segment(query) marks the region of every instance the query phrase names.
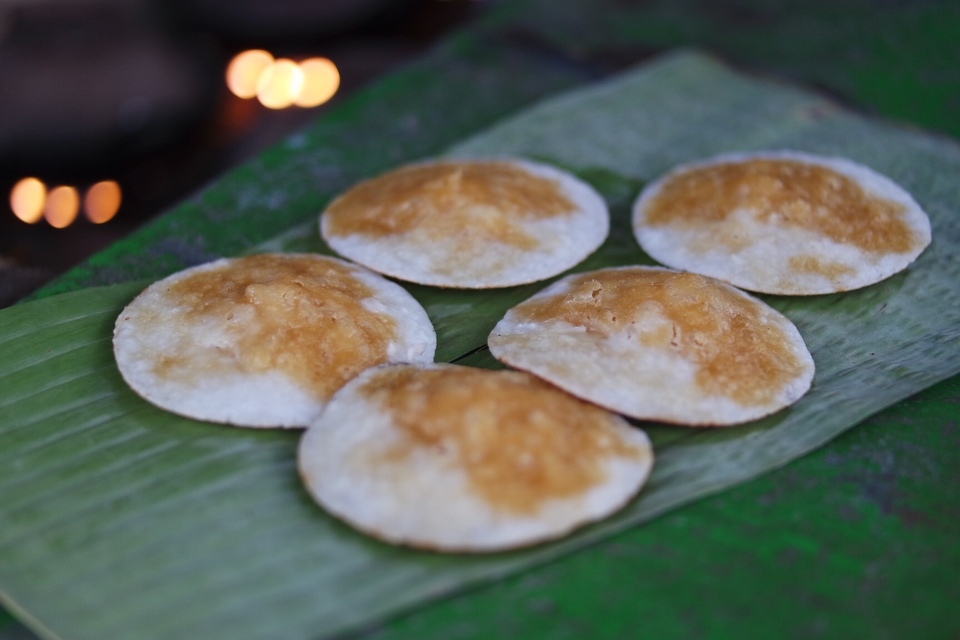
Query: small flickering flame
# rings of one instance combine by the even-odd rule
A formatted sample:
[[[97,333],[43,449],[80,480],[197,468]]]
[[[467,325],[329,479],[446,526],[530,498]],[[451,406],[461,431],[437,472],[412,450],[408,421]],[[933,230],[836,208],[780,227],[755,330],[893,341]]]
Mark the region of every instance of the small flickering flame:
[[[121,188],[117,182],[110,180],[105,180],[92,185],[87,191],[84,197],[84,211],[88,220],[96,224],[102,224],[114,218],[120,207],[122,199]]]
[[[66,185],[61,185],[50,190],[47,195],[46,202],[43,212],[43,216],[50,225],[59,229],[65,228],[74,222],[79,212],[80,206],[80,197],[76,188]]]
[[[15,184],[10,193],[10,206],[17,218],[26,223],[33,224],[42,219],[47,197],[46,184],[34,177],[28,177],[22,179]]]
[[[338,90],[340,83],[340,74],[335,64],[327,58],[316,57],[298,62],[288,59],[274,59],[270,53],[262,50],[249,50],[237,54],[228,65],[226,72],[226,84],[233,94],[244,99],[256,98],[266,107],[272,109],[282,109],[292,106],[307,108],[318,106],[330,100]]]
[[[303,74],[303,86],[294,101],[295,105],[306,108],[318,106],[330,100],[339,88],[340,82],[340,74],[334,63],[327,58],[311,58],[300,63],[300,68]]]
[[[292,105],[303,87],[303,73],[294,61],[287,59],[280,59],[275,61],[260,74],[257,84],[257,99],[266,107],[272,109],[283,109]]]
[[[226,80],[228,87],[233,94],[241,98],[248,99],[256,96],[259,76],[274,62],[273,56],[264,50],[248,50],[236,55],[228,65],[226,73]]]
[[[21,178],[10,191],[10,206],[15,216],[25,223],[34,224],[44,219],[53,227],[60,229],[70,226],[77,218],[81,209],[81,197],[77,188],[69,185],[61,185],[49,190],[42,181],[34,177]],[[101,224],[112,220],[118,213],[122,200],[122,191],[119,184],[112,180],[103,180],[89,187],[83,197],[82,206],[86,219],[95,224]]]

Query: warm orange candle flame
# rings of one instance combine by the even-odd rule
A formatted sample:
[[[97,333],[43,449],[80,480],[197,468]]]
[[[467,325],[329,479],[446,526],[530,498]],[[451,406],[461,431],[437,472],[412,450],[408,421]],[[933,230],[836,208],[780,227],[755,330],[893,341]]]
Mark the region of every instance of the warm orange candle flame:
[[[226,69],[226,82],[231,92],[242,99],[257,97],[264,106],[273,109],[282,109],[294,105],[306,108],[314,107],[329,101],[339,88],[341,80],[339,71],[332,61],[323,57],[310,58],[299,63],[289,59],[274,59],[270,53],[262,50],[248,50],[235,55]]]
[[[84,209],[86,217],[95,224],[102,224],[112,219],[118,212],[122,198],[121,188],[117,182],[110,180],[105,180],[92,185],[87,191],[84,198]]]
[[[262,50],[247,50],[236,55],[228,65],[226,73],[226,80],[229,90],[241,99],[254,98],[257,94],[258,80],[265,70],[271,66],[274,61],[272,54]]]
[[[29,224],[34,224],[42,218],[47,195],[44,183],[35,177],[28,177],[22,179],[15,184],[10,193],[10,206],[17,218]]]
[[[301,90],[294,100],[294,105],[307,108],[317,106],[326,102],[331,99],[338,89],[340,84],[340,74],[334,63],[327,58],[313,58],[303,61],[299,65],[304,77],[303,85]]]
[[[60,229],[64,228],[73,223],[79,213],[80,199],[77,190],[71,186],[58,186],[50,191],[47,196],[46,205],[43,212],[43,216],[51,226]]]
[[[303,73],[294,61],[287,59],[279,59],[264,71],[259,78],[257,88],[257,98],[265,106],[272,109],[282,109],[291,106],[303,86]]]

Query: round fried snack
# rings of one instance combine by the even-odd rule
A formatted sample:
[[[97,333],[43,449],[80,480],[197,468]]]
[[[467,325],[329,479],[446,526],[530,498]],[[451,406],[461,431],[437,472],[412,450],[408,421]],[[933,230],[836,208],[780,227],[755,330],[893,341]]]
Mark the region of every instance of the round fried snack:
[[[409,165],[360,183],[334,200],[320,217],[322,238],[339,254],[386,275],[410,282],[450,288],[488,288],[512,286],[548,278],[578,264],[600,246],[609,233],[609,214],[605,201],[587,184],[555,167],[523,160],[446,160]]]
[[[116,321],[113,343],[116,360],[123,378],[135,392],[160,408],[192,418],[249,427],[304,427],[318,415],[334,392],[362,370],[381,363],[399,361],[432,362],[436,345],[436,332],[422,307],[404,289],[377,274],[335,258],[303,254],[265,254],[212,262],[179,272],[149,286],[125,308]]]
[[[634,418],[697,426],[719,426],[746,422],[775,412],[798,400],[810,388],[815,366],[797,329],[786,317],[762,302],[728,284],[698,275],[651,267],[621,267],[568,276],[509,310],[487,339],[491,353],[502,362],[534,374],[583,399]]]
[[[905,190],[878,172],[846,159],[818,156],[792,151],[729,154],[677,167],[645,188],[633,206],[633,230],[640,245],[651,257],[668,266],[718,278],[748,290],[774,294],[797,295],[824,294],[850,290],[876,283],[902,270],[915,260],[932,240],[929,217]]]
[[[326,510],[372,536],[392,543],[441,551],[486,552],[522,546],[564,535],[576,527],[607,516],[624,506],[646,481],[654,459],[647,435],[614,414],[579,400],[526,373],[437,364],[433,365],[387,365],[366,371],[342,388],[300,441],[299,460],[300,474],[309,492]]]

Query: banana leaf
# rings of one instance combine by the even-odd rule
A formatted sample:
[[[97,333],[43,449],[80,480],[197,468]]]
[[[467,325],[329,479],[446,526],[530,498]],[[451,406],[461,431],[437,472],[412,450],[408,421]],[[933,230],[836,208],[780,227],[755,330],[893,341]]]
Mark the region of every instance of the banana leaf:
[[[785,147],[846,156],[886,173],[911,191],[932,218],[934,242],[909,269],[879,284],[851,293],[803,298],[765,297],[797,324],[818,368],[811,392],[793,407],[757,422],[726,429],[689,429],[642,422],[654,442],[658,460],[648,487],[620,513],[557,542],[517,551],[481,556],[436,554],[389,546],[358,533],[322,512],[301,488],[296,472],[297,432],[245,430],[192,421],[163,412],[142,401],[124,385],[113,362],[110,333],[117,314],[146,283],[138,282],[88,289],[15,306],[0,315],[0,600],[41,636],[53,638],[323,638],[361,629],[386,617],[571,552],[700,497],[744,481],[797,458],[878,411],[960,371],[960,271],[954,251],[960,242],[960,149],[956,143],[846,112],[820,95],[738,73],[701,54],[680,51],[603,82],[548,99],[445,151],[452,156],[523,155],[563,166],[592,183],[611,204],[612,232],[607,244],[576,269],[652,262],[632,241],[628,205],[642,185],[675,163],[724,151]],[[506,309],[545,285],[541,283],[502,290],[454,291],[408,286],[427,310],[438,331],[438,359],[483,367],[498,367],[484,347],[487,334]],[[327,252],[311,220],[256,249]]]

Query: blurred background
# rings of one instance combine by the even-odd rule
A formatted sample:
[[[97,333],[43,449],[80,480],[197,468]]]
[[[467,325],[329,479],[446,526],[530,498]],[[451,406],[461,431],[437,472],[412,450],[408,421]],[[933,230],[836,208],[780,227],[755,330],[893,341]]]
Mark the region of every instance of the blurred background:
[[[375,78],[417,55],[447,32],[473,17],[483,0],[0,0],[0,307],[8,305],[127,233],[228,169],[273,144]]]

